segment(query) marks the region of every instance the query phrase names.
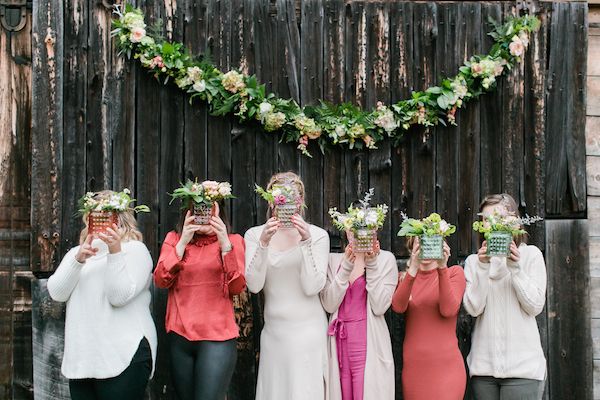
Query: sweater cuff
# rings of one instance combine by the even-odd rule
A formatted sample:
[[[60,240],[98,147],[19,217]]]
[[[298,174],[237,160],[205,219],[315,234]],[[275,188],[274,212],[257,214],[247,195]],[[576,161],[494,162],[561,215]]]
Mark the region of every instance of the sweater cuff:
[[[372,270],[377,268],[377,265],[378,255],[376,255],[372,257],[369,257],[366,261],[365,265],[366,269],[370,269]]]
[[[232,250],[227,253],[222,257],[223,261],[223,267],[228,276],[234,274],[239,271],[239,269],[236,256],[232,248]]]

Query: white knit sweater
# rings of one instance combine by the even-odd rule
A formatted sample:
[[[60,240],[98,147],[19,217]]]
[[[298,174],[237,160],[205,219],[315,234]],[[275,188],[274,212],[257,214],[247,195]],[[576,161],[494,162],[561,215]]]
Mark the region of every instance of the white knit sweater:
[[[481,263],[476,254],[469,256],[465,263],[466,290],[464,296],[464,306],[468,313],[477,318],[472,336],[472,347],[467,359],[470,376],[492,376],[498,378],[520,378],[544,380],[546,375],[546,362],[541,345],[539,332],[535,317],[541,312],[544,306],[547,279],[545,263],[541,252],[537,247],[521,244],[519,248],[520,254],[520,263],[514,263],[506,258],[492,257],[490,263]]]
[[[70,249],[55,272],[48,280],[47,287],[50,295],[54,300],[67,303],[65,327],[65,341],[62,368],[63,375],[70,379],[95,378],[100,379],[117,376],[127,368],[144,336],[149,342],[153,358],[153,371],[156,357],[157,338],[156,331],[149,308],[151,297],[149,288],[151,283],[152,259],[145,245],[138,241],[123,242],[121,253],[109,254],[106,244],[97,239],[92,242],[93,246],[99,249],[98,253],[82,264],[74,260],[80,246]]]

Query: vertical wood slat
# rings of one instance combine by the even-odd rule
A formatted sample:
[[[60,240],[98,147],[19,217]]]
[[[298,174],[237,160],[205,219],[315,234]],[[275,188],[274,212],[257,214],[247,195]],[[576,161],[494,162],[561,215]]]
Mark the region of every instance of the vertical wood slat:
[[[301,2],[301,25],[302,39],[300,43],[300,98],[302,106],[317,104],[319,100],[323,98],[323,4],[321,0],[308,0]],[[324,217],[323,212],[323,162],[324,156],[314,140],[308,148],[312,155],[311,159],[303,158],[300,162],[300,171],[305,187],[305,201],[307,205],[306,216],[307,221],[318,226],[323,226]]]
[[[553,3],[550,30],[549,56],[547,96],[546,141],[546,214],[560,216],[581,216],[586,208],[586,183],[585,168],[581,169],[580,165],[585,163],[585,88],[587,44],[586,28],[587,24],[587,8],[586,4]],[[565,108],[572,111],[565,114]]]
[[[207,122],[207,103],[197,100],[191,103],[186,96],[184,107],[184,169],[185,179],[193,179],[197,177],[203,180],[207,175],[207,152],[206,148]],[[184,35],[186,47],[192,55],[198,57],[207,51],[207,7],[209,0],[201,0],[199,1],[187,1],[179,7],[185,6],[184,21]]]
[[[342,103],[344,99],[345,67],[344,60],[346,46],[344,42],[345,23],[345,9],[343,0],[336,0],[324,2],[323,41],[324,50],[323,83],[324,99],[335,104]],[[334,227],[328,214],[328,208],[335,207],[342,209],[347,206],[344,187],[344,154],[342,150],[336,149],[326,153],[323,162],[323,203],[324,221],[323,228],[327,230],[330,236],[331,252],[342,251],[341,233]]]
[[[589,263],[588,224],[586,220],[546,220],[546,258],[548,279],[547,292],[547,301],[549,340],[547,353],[550,399],[592,399],[593,378],[592,351],[591,336],[589,290],[590,292]],[[578,382],[572,386],[567,382]]]
[[[390,3],[368,3],[367,8],[367,24],[368,28],[367,39],[367,51],[365,62],[367,66],[366,96],[365,103],[367,107],[372,108],[376,107],[378,101],[388,105],[391,97],[390,82],[390,67],[391,63],[390,54]],[[368,158],[368,172],[369,188],[375,188],[375,195],[373,199],[373,205],[386,203],[390,207],[391,191],[391,174],[392,170],[391,149],[391,144],[388,140],[378,145],[378,149],[369,151]],[[388,215],[384,226],[378,234],[381,247],[388,250],[391,246],[392,230],[391,219]]]
[[[33,43],[32,96],[35,100],[32,109],[32,185],[38,195],[32,196],[31,203],[31,220],[36,222],[32,226],[31,259],[31,271],[52,271],[58,254],[58,249],[61,238],[61,223],[63,216],[61,202],[61,189],[63,150],[62,146],[63,132],[63,63],[64,45],[62,40],[63,22],[63,2],[33,2]]]

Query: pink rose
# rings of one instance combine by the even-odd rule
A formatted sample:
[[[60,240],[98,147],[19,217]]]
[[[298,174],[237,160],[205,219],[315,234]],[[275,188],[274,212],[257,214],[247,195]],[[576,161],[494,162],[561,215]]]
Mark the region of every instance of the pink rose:
[[[511,43],[510,42],[509,48],[511,55],[516,56],[514,57],[519,57],[524,53],[525,47],[522,41],[517,37],[515,37]]]
[[[275,201],[274,199],[276,205],[282,205],[286,204],[286,200],[287,200],[285,196],[283,195],[279,195],[275,197]]]
[[[483,68],[480,63],[475,63],[471,65],[471,69],[472,73],[473,76],[477,76],[483,72]]]
[[[308,144],[309,139],[308,136],[302,136],[299,140],[299,144],[307,146]]]
[[[134,43],[138,43],[146,36],[146,32],[144,28],[140,27],[135,27],[131,29],[130,37],[130,41]]]

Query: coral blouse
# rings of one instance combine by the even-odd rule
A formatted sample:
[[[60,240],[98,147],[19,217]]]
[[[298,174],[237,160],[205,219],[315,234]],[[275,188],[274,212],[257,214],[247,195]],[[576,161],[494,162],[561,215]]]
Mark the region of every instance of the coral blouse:
[[[169,289],[165,323],[167,332],[174,332],[192,341],[202,340],[225,341],[239,336],[239,329],[235,321],[232,296],[241,293],[245,288],[244,270],[245,266],[245,246],[243,238],[236,234],[230,234],[229,238],[233,247],[231,251],[223,256],[216,236],[199,236],[187,245],[182,260],[177,256],[175,247],[181,237],[174,231],[168,233],[164,241],[157,266],[154,272],[154,281],[157,287]]]

